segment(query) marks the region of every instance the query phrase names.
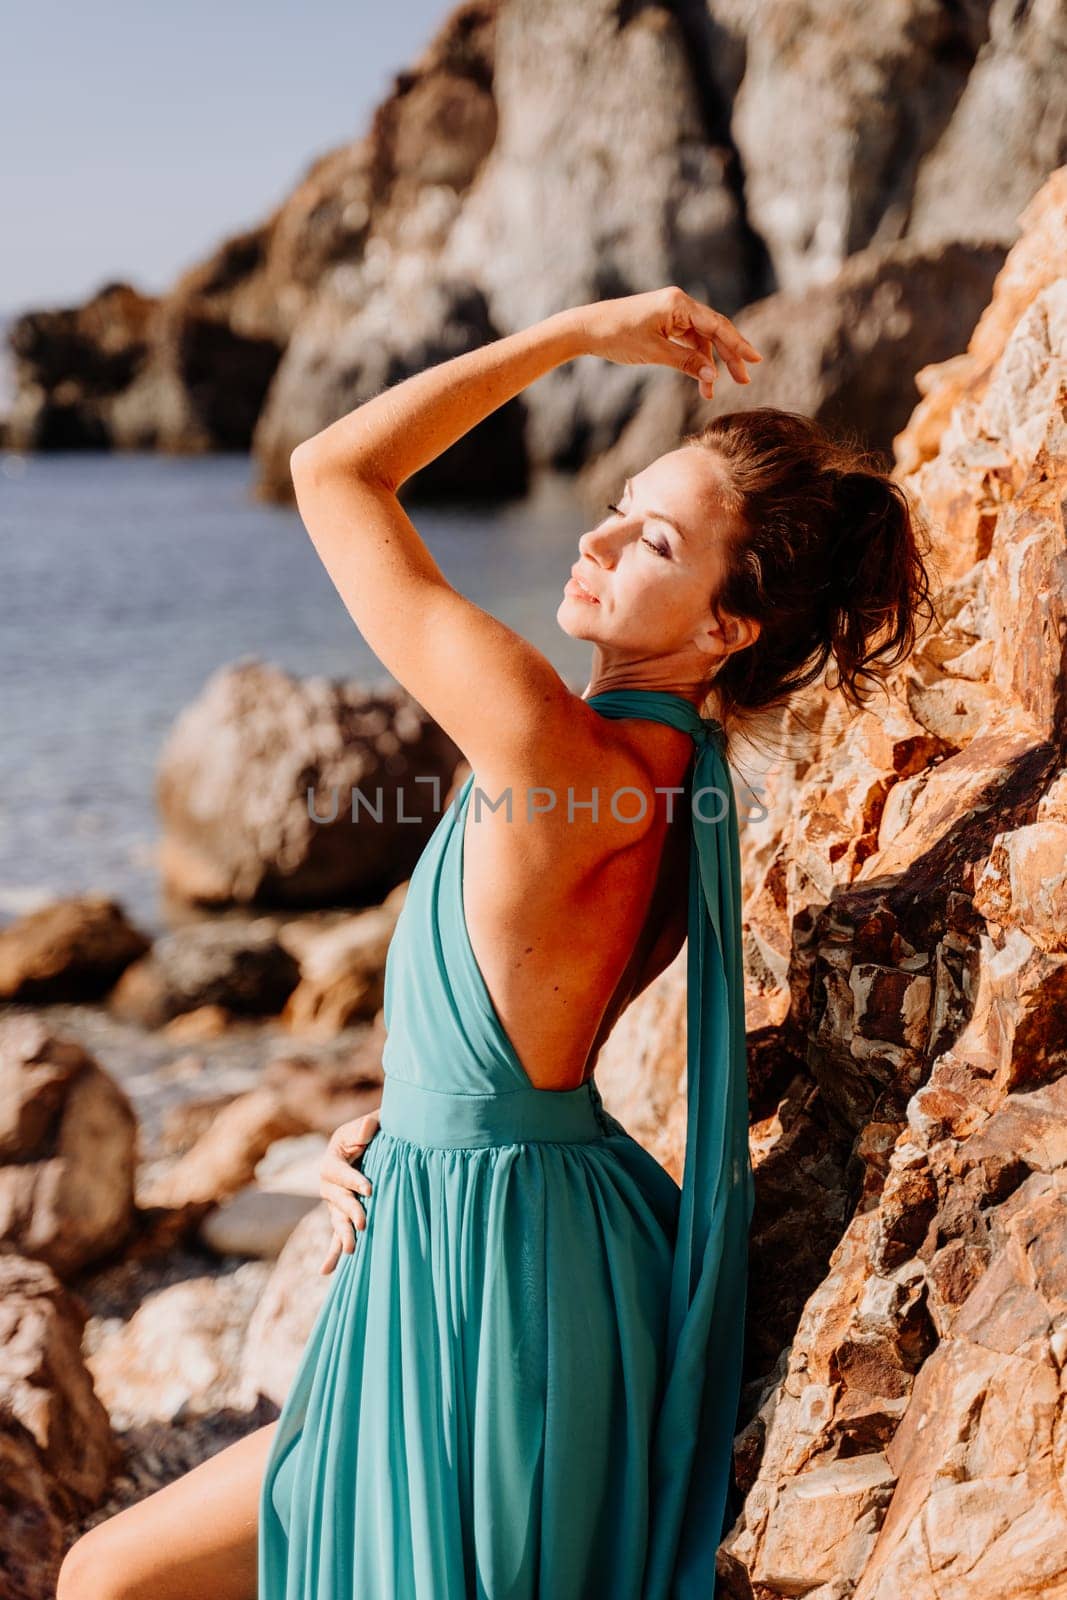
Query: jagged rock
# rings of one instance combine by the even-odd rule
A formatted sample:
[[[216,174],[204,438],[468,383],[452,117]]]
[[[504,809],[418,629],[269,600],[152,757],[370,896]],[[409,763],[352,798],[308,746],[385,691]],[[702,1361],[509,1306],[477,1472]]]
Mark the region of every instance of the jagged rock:
[[[248,659],[214,673],[198,700],[185,709],[173,727],[160,760],[156,792],[164,829],[160,866],[168,889],[181,899],[211,904],[232,902],[313,906],[376,899],[408,877],[438,817],[433,800],[446,789],[460,753],[451,739],[401,690],[314,677],[302,680],[258,661]]]
[[[1067,172],[1067,168],[1053,172],[1020,215],[1021,233],[997,276],[994,295],[980,317],[962,353],[916,372],[915,383],[923,397],[893,445],[899,471],[910,477],[926,462],[937,459],[954,411],[973,432],[974,410],[963,401],[977,401],[988,384],[991,368],[1000,361],[1010,335],[1039,293],[1062,276],[1062,265],[1067,249]],[[939,464],[940,471],[913,481],[921,488],[927,509],[937,508],[937,483],[942,480],[951,499],[954,473],[982,471],[973,437],[965,456],[959,453]],[[983,517],[983,498],[971,488],[953,509],[954,534],[958,537],[963,519],[975,514]],[[963,548],[973,552],[976,547],[968,541]],[[980,537],[977,553],[984,553]],[[974,457],[965,470],[966,457]]]
[[[0,932],[0,999],[29,1004],[96,999],[105,993],[129,964],[150,949],[150,940],[130,924],[118,902],[103,896],[91,895],[66,898],[24,915]]]
[[[0,1019],[0,1250],[14,1250],[47,1263],[63,1276],[117,1248],[129,1234],[133,1220],[134,1178],[137,1150],[137,1121],[126,1094],[77,1042],[52,1036],[43,1020],[32,1014],[13,1014]]]
[[[806,1055],[811,1115],[852,1142],[837,1194],[847,1220],[824,1279],[807,1301],[783,1358],[751,1382],[736,1457],[746,1501],[719,1554],[725,1592],[747,1599],[794,1595],[880,1600],[903,1593],[964,1599],[977,1591],[1015,1600],[1064,1588],[1062,1388],[1067,1174],[1067,1005],[1062,883],[1067,806],[1067,621],[1062,574],[1067,568],[1067,282],[1048,257],[1063,232],[1064,173],[1028,208],[1027,233],[1010,254],[968,355],[947,367],[904,438],[914,492],[930,491],[943,623],[894,676],[880,735],[869,712],[814,743],[814,760],[778,780],[771,817],[780,824],[777,853],[761,840],[746,910],[792,991],[782,1030]],[[755,1304],[773,1272],[754,1230]],[[765,1157],[757,1171],[758,1194],[772,1170]]]
[[[280,941],[276,925],[267,918],[246,924],[205,922],[183,927],[158,937],[149,953],[127,968],[109,996],[108,1005],[115,1015],[156,1028],[185,1013],[195,1013],[207,1006],[225,1007],[228,1012],[249,1015],[279,1014],[299,982],[299,966]]]

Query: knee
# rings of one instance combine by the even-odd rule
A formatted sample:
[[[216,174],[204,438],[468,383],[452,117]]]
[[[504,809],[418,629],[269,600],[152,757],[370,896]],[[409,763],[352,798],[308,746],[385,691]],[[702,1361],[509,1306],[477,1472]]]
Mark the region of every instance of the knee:
[[[105,1524],[100,1524],[77,1539],[71,1546],[64,1557],[57,1577],[56,1600],[126,1600],[126,1592],[106,1549],[107,1537],[103,1530]]]

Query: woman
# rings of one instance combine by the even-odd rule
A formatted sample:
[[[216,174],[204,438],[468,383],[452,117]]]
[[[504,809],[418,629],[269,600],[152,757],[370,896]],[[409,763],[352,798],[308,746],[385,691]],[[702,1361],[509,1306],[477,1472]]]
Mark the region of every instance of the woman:
[[[767,409],[721,417],[637,474],[580,545],[557,617],[565,631],[594,645],[591,684],[576,697],[540,652],[449,586],[399,504],[398,487],[476,424],[550,369],[581,354],[677,367],[712,397],[718,357],[740,384],[759,355],[724,316],[672,288],[579,307],[404,380],[298,447],[291,460],[299,507],[313,542],[362,634],[387,668],[458,743],[473,770],[421,854],[388,955],[383,1104],[360,1128],[340,1130],[323,1179],[337,1234],[324,1270],[337,1268],[280,1417],[75,1543],[61,1572],[58,1600],[212,1595],[213,1600],[455,1600],[467,1594],[493,1600],[683,1600],[710,1594],[727,1503],[743,1329],[746,1237],[754,1192],[748,1156],[737,817],[726,761],[726,728],[813,681],[832,658],[849,701],[911,649],[927,584],[907,497],[867,459],[800,416]],[[687,1142],[682,1188],[604,1110],[592,1075],[597,1053],[623,1008],[668,965],[688,937]]]

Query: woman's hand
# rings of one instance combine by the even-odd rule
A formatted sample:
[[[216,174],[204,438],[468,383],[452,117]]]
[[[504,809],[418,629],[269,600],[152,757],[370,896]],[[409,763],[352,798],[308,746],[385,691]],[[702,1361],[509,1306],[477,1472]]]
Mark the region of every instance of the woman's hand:
[[[575,308],[573,314],[581,331],[582,353],[597,355],[619,364],[661,364],[683,371],[698,381],[703,399],[711,400],[716,376],[716,353],[724,360],[733,378],[741,384],[751,381],[744,362],[759,362],[763,357],[724,315],[697,301],[676,286],[602,301]]]
[[[363,1154],[379,1127],[379,1109],[338,1126],[332,1135],[320,1166],[320,1193],[327,1205],[333,1226],[334,1234],[327,1256],[320,1269],[324,1275],[332,1272],[342,1252],[351,1253],[356,1248],[355,1229],[366,1228],[366,1214],[362,1205],[352,1196],[352,1192],[370,1195],[372,1191],[370,1180],[353,1165]]]

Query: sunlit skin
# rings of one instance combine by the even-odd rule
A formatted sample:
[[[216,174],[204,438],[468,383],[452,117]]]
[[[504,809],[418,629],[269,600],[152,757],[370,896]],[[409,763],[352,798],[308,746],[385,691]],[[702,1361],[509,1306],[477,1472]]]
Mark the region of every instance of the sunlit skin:
[[[663,455],[632,477],[599,523],[579,538],[578,558],[556,615],[565,633],[593,644],[592,670],[586,697],[613,688],[661,689],[688,695],[697,704],[715,705],[706,692],[708,681],[727,654],[752,642],[760,632],[757,622],[716,614],[711,602],[721,588],[736,528],[726,500],[723,463],[706,448],[688,445]]]

